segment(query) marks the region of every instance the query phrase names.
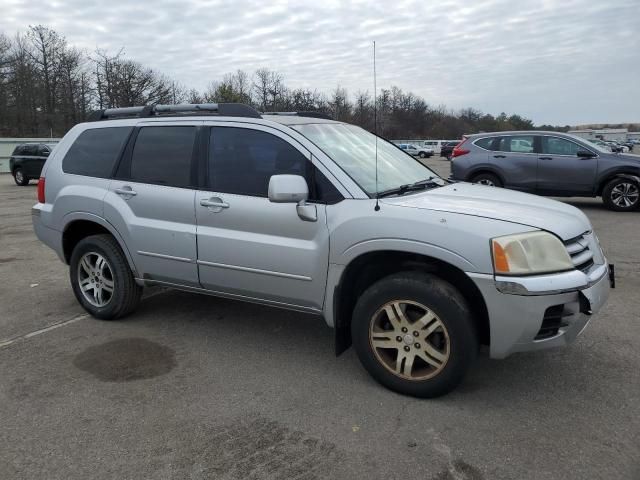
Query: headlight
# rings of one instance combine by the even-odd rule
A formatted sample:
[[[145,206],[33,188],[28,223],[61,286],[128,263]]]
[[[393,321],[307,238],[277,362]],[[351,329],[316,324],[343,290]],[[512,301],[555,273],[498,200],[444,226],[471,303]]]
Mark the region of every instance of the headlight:
[[[520,275],[545,273],[569,270],[575,268],[563,244],[558,238],[547,232],[539,231],[493,238],[491,242],[492,247],[494,270],[496,274],[507,275]]]

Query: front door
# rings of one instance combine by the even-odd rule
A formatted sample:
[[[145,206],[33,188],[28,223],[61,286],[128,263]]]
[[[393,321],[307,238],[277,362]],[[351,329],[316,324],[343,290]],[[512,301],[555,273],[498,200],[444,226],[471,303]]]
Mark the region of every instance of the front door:
[[[569,195],[574,194],[591,193],[594,188],[598,162],[597,157],[578,157],[577,152],[582,150],[593,151],[565,138],[546,135],[541,137],[541,152],[538,158],[538,175],[537,188],[538,192],[545,194]]]
[[[195,211],[194,207],[195,181],[192,167],[197,126],[186,124],[182,126],[155,124],[151,126],[143,126],[134,132],[120,164],[115,179],[110,182],[109,190],[104,200],[104,216],[123,236],[140,274],[146,279],[198,287]]]
[[[267,197],[269,178],[276,174],[288,174],[301,175],[307,178],[312,166],[309,153],[300,145],[293,146],[280,132],[259,126],[234,127],[229,125],[210,128],[207,167],[207,186],[196,194],[198,261],[200,281],[203,287],[218,292],[313,310],[320,310],[323,304],[328,264],[329,235],[326,220],[326,206],[316,202],[317,221],[307,221],[298,216],[295,204],[271,203]]]

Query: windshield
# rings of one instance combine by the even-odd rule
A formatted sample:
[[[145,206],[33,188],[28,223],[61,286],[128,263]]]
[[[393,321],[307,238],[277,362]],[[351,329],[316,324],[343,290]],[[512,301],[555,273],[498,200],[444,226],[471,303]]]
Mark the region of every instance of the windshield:
[[[370,196],[374,197],[376,193],[397,188],[404,185],[422,181],[431,177],[436,179],[438,183],[443,182],[438,175],[411,156],[389,142],[372,134],[357,126],[345,124],[309,124],[292,126],[321,149],[361,187]],[[376,138],[378,153],[378,187],[376,191],[376,168],[375,164]]]

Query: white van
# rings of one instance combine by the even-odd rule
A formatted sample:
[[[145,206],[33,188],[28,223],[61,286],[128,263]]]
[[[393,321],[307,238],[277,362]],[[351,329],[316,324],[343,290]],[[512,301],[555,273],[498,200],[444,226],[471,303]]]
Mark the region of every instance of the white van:
[[[453,140],[426,140],[422,142],[422,146],[427,147],[433,149],[434,153],[435,154],[439,154],[443,145],[448,142],[455,141]]]

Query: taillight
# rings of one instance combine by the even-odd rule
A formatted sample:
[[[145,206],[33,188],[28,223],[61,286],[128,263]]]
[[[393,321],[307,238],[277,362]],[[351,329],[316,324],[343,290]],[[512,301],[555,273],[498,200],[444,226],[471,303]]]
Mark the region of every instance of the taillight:
[[[452,153],[452,157],[458,157],[469,153],[471,151],[468,149],[462,148],[465,143],[466,143],[468,139],[466,138],[465,138],[453,149]]]
[[[45,179],[44,177],[40,177],[40,178],[37,185],[37,198],[39,203],[45,203]]]

